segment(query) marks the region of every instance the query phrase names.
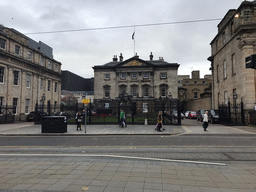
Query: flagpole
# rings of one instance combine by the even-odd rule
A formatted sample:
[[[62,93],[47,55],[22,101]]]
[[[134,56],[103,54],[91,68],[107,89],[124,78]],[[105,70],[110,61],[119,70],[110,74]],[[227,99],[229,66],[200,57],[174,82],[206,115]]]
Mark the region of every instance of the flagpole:
[[[133,38],[134,42],[134,57],[135,55],[135,25],[134,28],[134,40]]]

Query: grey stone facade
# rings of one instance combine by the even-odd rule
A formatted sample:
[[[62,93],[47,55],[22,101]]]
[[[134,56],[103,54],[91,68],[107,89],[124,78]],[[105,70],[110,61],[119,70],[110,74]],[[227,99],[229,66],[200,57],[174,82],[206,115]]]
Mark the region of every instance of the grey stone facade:
[[[229,100],[232,104],[234,103],[233,94],[237,93],[237,102],[239,102],[243,99],[245,110],[249,110],[254,109],[255,103],[255,83],[256,73],[254,69],[245,69],[245,58],[250,55],[256,53],[256,2],[243,1],[238,9],[229,10],[218,26],[218,32],[211,43],[211,56],[207,59],[211,61],[211,67],[213,78],[213,90],[212,105],[214,109],[217,109],[219,104],[227,104]]]
[[[43,94],[45,97],[45,104],[49,99],[52,105],[60,105],[61,83],[61,63],[53,59],[52,48],[46,45],[41,42],[37,43],[19,32],[13,29],[2,26],[0,28],[0,101],[0,105],[16,106],[16,118],[24,118],[29,112],[34,111],[36,102],[40,104]]]
[[[145,61],[136,56],[124,61],[121,55],[119,62],[116,56],[114,57],[112,62],[106,63],[108,64],[93,67],[94,71],[94,100],[115,100],[123,91],[133,96],[133,100],[139,101],[140,100],[152,100],[159,99],[160,95],[163,98],[170,96],[173,98],[178,98],[177,69],[178,71],[179,64],[175,63],[170,63],[166,62],[161,58],[158,60],[153,60],[153,54],[150,55],[150,60]]]

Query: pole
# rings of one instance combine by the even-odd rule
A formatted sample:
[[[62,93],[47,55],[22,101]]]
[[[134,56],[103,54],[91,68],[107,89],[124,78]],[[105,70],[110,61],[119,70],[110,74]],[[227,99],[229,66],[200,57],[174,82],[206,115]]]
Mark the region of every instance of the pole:
[[[86,134],[86,130],[87,118],[87,103],[85,106],[85,132]]]

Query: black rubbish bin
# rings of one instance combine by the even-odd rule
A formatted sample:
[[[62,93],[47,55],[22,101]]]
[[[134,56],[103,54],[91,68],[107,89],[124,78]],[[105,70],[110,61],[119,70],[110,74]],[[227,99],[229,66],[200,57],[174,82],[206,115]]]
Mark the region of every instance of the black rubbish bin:
[[[67,121],[65,116],[44,116],[46,117],[42,117],[41,122],[41,132],[44,133],[66,133],[67,131]]]

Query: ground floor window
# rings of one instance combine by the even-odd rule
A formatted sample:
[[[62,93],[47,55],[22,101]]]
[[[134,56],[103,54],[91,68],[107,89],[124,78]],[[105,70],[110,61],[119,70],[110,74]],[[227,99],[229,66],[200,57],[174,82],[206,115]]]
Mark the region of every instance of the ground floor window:
[[[25,108],[25,113],[29,113],[29,104],[30,100],[28,99],[26,99]]]
[[[18,98],[13,98],[13,108],[14,106],[13,110],[13,114],[16,114],[17,112],[17,110]]]

